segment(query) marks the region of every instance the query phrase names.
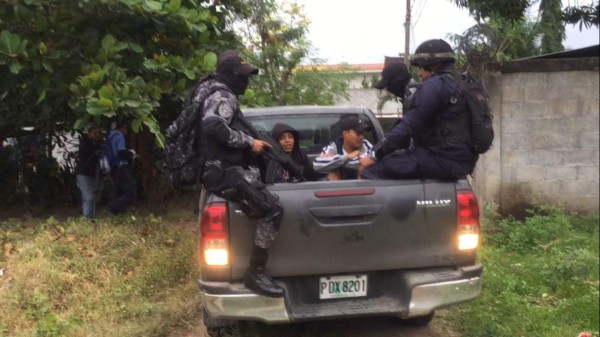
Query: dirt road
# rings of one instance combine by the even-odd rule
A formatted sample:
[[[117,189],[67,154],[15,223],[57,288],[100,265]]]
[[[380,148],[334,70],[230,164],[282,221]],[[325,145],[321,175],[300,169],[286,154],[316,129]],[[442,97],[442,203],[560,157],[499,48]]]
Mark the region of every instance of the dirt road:
[[[389,318],[364,318],[304,323],[270,326],[258,323],[243,323],[225,336],[235,337],[460,337],[457,333],[451,330],[443,318],[444,313],[442,309],[439,314],[428,326],[419,328],[402,326],[397,319]],[[194,323],[188,328],[174,331],[167,337],[208,337],[200,319],[198,324]]]

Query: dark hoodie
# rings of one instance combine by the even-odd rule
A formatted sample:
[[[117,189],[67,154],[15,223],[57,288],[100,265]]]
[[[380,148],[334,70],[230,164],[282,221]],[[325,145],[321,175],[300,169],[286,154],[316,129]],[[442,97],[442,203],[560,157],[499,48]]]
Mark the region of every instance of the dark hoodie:
[[[314,170],[312,162],[308,157],[300,148],[298,131],[286,124],[282,123],[277,123],[273,128],[271,132],[272,138],[277,142],[282,134],[286,132],[291,132],[294,138],[294,145],[292,151],[289,155],[302,169],[304,178],[308,181],[316,181],[326,176],[318,173]],[[275,182],[290,182],[294,180],[285,169],[278,163],[275,176]]]

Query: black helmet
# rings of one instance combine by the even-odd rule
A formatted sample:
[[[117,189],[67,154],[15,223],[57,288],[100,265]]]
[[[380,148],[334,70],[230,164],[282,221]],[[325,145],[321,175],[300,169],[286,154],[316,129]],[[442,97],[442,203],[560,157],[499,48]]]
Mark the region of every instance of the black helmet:
[[[455,62],[455,57],[452,48],[448,43],[441,39],[433,39],[424,42],[419,45],[415,51],[415,54],[411,58],[411,65],[421,67],[429,66],[436,63],[449,62]]]

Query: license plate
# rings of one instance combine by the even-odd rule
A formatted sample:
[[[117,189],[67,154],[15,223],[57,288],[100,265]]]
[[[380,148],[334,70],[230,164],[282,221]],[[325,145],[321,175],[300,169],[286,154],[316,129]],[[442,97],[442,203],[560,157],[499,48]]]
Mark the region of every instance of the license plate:
[[[367,295],[367,275],[346,275],[342,276],[320,277],[319,295],[320,299],[350,298],[351,297],[363,297]]]

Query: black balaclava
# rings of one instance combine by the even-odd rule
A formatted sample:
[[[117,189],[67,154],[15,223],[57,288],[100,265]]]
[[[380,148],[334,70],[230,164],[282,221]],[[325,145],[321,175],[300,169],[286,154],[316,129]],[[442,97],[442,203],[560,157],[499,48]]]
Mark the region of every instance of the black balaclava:
[[[226,85],[232,90],[234,94],[238,95],[243,95],[247,88],[249,83],[249,77],[244,75],[238,74],[231,72],[222,72],[217,74],[217,78]]]
[[[242,60],[240,53],[234,50],[226,50],[219,55],[217,62],[216,72],[218,80],[228,86],[233,92],[237,96],[244,94],[248,86],[249,80],[249,76],[258,74],[259,70]]]
[[[386,90],[398,97],[402,98],[404,97],[405,89],[407,85],[410,80],[410,77],[404,76],[394,76],[387,85]]]

